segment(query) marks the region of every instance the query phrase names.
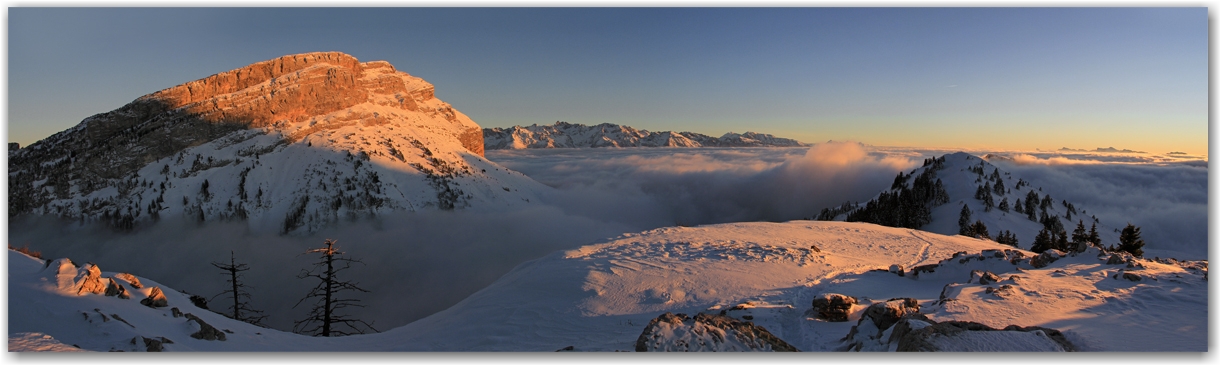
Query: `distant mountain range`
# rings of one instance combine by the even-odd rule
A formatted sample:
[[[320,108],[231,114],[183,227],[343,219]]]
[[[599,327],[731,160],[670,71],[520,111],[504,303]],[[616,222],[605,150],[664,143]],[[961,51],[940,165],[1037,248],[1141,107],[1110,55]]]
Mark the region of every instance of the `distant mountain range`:
[[[515,126],[510,128],[483,128],[484,144],[486,149],[571,148],[630,147],[798,147],[807,145],[798,141],[755,132],[735,133],[730,132],[718,138],[691,132],[675,132],[669,131],[655,132],[607,123],[590,126],[559,121],[552,125]]]

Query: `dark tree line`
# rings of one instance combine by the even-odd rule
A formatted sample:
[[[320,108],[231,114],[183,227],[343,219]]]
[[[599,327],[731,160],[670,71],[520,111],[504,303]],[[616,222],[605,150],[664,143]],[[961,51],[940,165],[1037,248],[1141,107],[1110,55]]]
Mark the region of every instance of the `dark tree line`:
[[[847,214],[846,222],[867,222],[886,226],[918,229],[931,221],[931,208],[948,202],[949,198],[941,180],[936,178],[936,171],[944,168],[944,156],[924,160],[925,171],[914,178],[909,187],[905,183],[911,177],[900,172],[895,179],[894,188],[881,194],[861,207]],[[819,213],[819,218],[826,215]]]

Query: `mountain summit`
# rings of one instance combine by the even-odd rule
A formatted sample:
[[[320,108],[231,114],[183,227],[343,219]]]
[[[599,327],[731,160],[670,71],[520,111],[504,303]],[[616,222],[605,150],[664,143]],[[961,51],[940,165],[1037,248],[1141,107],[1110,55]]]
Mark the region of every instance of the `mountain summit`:
[[[360,62],[354,57],[337,51],[291,55],[257,63],[145,95],[116,110],[91,116],[76,126],[21,149],[10,150],[10,216],[51,215],[82,222],[103,221],[126,230],[140,223],[178,216],[201,221],[221,219],[248,220],[252,226],[290,232],[303,229],[311,231],[342,218],[353,219],[393,211],[524,204],[545,186],[484,159],[481,127],[434,95],[434,86],[383,61]]]
[[[488,149],[566,148],[639,147],[798,147],[806,145],[798,141],[755,132],[736,133],[730,132],[718,138],[691,132],[675,132],[669,131],[655,132],[607,123],[590,126],[559,121],[552,125],[515,126],[507,129],[497,128],[483,128],[483,136]]]

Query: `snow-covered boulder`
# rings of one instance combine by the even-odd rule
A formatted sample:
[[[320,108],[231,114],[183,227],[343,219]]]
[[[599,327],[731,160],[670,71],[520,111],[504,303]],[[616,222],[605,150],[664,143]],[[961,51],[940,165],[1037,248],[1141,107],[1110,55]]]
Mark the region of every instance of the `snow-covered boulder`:
[[[143,287],[139,279],[133,275],[129,273],[119,273],[114,275],[114,278],[122,280],[127,282],[132,288],[139,289],[143,288]]]
[[[635,349],[639,352],[661,351],[668,352],[753,352],[757,351],[796,352],[796,348],[773,335],[763,327],[722,315],[698,314],[693,318],[681,313],[675,314],[667,312],[650,321],[636,341]]]
[[[883,331],[889,328],[905,315],[919,313],[920,308],[917,300],[912,298],[895,298],[887,301],[873,304],[865,310],[864,317],[869,319],[878,329]],[[864,318],[860,320],[863,322]]]
[[[833,293],[823,293],[812,300],[812,306],[814,311],[818,314],[818,318],[833,322],[847,322],[852,306],[858,303],[856,297]]]
[[[1021,327],[1012,325],[1000,330],[979,323],[960,321],[950,321],[930,325],[903,333],[897,341],[897,351],[935,352],[940,351],[971,352],[985,351],[996,352],[1038,351],[1049,352],[1058,352],[1075,351],[1075,347],[1057,330],[1041,327]]]
[[[1049,249],[1030,259],[1029,264],[1035,268],[1043,268],[1065,256],[1063,252],[1053,249]]]
[[[164,307],[168,306],[167,299],[159,287],[153,287],[146,298],[141,300],[140,303],[143,305],[154,308],[160,307]]]

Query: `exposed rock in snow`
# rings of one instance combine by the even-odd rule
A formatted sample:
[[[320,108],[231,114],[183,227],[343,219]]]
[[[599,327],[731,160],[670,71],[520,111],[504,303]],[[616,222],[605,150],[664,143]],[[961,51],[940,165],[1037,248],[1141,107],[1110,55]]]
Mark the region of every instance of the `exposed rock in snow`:
[[[138,278],[133,275],[129,273],[119,273],[115,274],[114,278],[119,279],[125,281],[132,287],[136,289],[141,289],[143,287]]]
[[[1013,325],[1000,330],[978,323],[961,321],[948,321],[925,326],[902,334],[897,343],[897,351],[931,352],[935,351],[1006,352],[1032,351],[1055,352],[1075,351],[1075,348],[1060,331],[1042,327],[1021,327]]]
[[[1044,268],[1065,255],[1063,252],[1054,249],[1050,249],[1032,257],[1028,263],[1035,268]]]
[[[118,109],[86,118],[80,124],[10,154],[10,214],[14,217],[48,214],[78,222],[102,222],[124,231],[172,217],[194,221],[245,220],[255,229],[284,232],[315,231],[338,220],[374,217],[384,212],[479,207],[500,208],[526,204],[547,187],[483,159],[482,130],[475,122],[435,97],[433,84],[396,70],[388,62],[362,62],[338,51],[283,56],[146,95]]]
[[[335,338],[316,338],[261,328],[204,310],[191,314],[225,334],[227,342],[191,338],[205,329],[195,321],[173,316],[172,308],[149,308],[132,301],[97,295],[79,295],[74,282],[79,270],[66,260],[42,261],[10,250],[9,263],[9,306],[10,314],[10,345],[20,333],[42,333],[91,351],[147,351],[147,344],[131,344],[132,337],[173,340],[162,344],[164,351],[547,351],[570,347],[579,351],[632,351],[648,323],[664,313],[713,313],[724,307],[730,319],[747,319],[800,351],[896,351],[900,340],[937,322],[969,322],[1010,331],[964,331],[940,328],[921,340],[936,350],[1063,351],[1055,331],[1036,327],[1050,343],[1028,326],[1058,328],[1078,351],[1207,351],[1207,327],[1198,320],[1207,317],[1208,290],[1206,261],[1140,260],[1139,281],[1120,279],[1129,269],[1104,264],[1109,257],[1094,247],[1083,253],[1065,256],[1040,269],[1028,264],[1029,253],[984,240],[856,223],[796,221],[784,223],[739,223],[692,227],[671,227],[629,234],[574,250],[559,252],[522,264],[491,285],[444,311],[383,333]],[[824,293],[844,293],[862,303],[848,314],[849,322],[811,320],[812,300]],[[687,338],[685,345],[715,344],[713,328],[727,334],[720,350],[740,342],[723,327],[698,326],[688,317],[680,327],[668,319],[669,339]],[[190,296],[141,277],[145,289],[135,289],[118,279],[134,299],[143,299],[156,287],[175,306],[188,302]],[[874,270],[893,264],[934,269],[903,277]],[[989,271],[1003,280],[983,284],[978,278]],[[907,313],[883,330],[884,324],[900,311]],[[1141,333],[1141,341],[1130,341],[1130,333]],[[919,303],[885,298],[910,298]],[[117,276],[102,271],[101,278]]]
[[[846,322],[853,306],[858,303],[857,299],[853,297],[834,293],[824,293],[813,299],[812,304],[813,309],[817,312],[819,318],[834,322]]]
[[[639,352],[706,352],[751,351],[795,352],[797,349],[773,335],[763,327],[722,315],[698,314],[692,318],[682,313],[675,314],[667,312],[650,321],[636,341],[635,350]]]
[[[750,132],[740,134],[730,132],[718,138],[691,132],[651,132],[630,127],[606,123],[591,126],[561,122],[557,122],[553,125],[515,126],[507,129],[497,128],[483,128],[484,145],[489,149],[565,148],[636,147],[799,147],[805,144],[791,139],[776,137],[772,135]]]
[[[192,323],[200,329],[190,335],[193,338],[211,341],[217,340],[222,341],[226,341],[226,337],[225,333],[208,324],[198,317],[190,313],[185,313],[184,315],[187,319],[187,323]]]
[[[106,296],[116,296],[121,299],[129,299],[130,297],[126,290],[123,286],[118,284],[113,278],[106,278],[107,282],[106,287],[104,294]]]
[[[147,297],[141,300],[140,304],[150,307],[155,308],[168,306],[167,299],[159,287],[152,287]]]

